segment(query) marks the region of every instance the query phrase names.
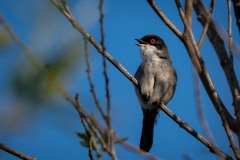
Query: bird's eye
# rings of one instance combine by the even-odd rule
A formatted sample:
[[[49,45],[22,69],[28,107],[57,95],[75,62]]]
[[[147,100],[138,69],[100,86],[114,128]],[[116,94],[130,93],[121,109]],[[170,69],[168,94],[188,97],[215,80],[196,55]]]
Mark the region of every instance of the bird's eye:
[[[156,40],[155,39],[151,39],[150,42],[151,44],[155,44],[156,42]]]

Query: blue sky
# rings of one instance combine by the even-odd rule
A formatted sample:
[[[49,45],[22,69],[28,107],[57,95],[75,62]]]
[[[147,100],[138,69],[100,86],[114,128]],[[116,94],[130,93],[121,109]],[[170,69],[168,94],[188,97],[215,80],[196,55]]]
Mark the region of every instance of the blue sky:
[[[83,130],[78,115],[71,105],[63,99],[59,93],[53,89],[54,82],[44,78],[37,71],[22,52],[9,38],[6,44],[0,46],[0,102],[0,118],[0,141],[12,147],[41,160],[56,159],[88,159],[87,150],[80,146],[80,140],[75,133]],[[83,106],[100,118],[92,99],[85,70],[86,66],[84,60],[82,36],[76,31],[62,14],[48,1],[32,1],[22,0],[21,2],[12,0],[2,0],[0,4],[0,12],[22,42],[27,45],[32,52],[33,56],[40,64],[48,64],[53,68],[56,81],[64,88],[70,96],[74,97],[77,91],[80,95],[80,101]],[[176,91],[174,96],[167,106],[175,113],[200,133],[204,135],[199,123],[194,98],[194,89],[192,65],[183,44],[177,38],[164,24],[145,1],[132,0],[114,1],[106,0],[104,4],[104,26],[107,51],[117,60],[133,75],[141,62],[139,50],[134,39],[139,38],[147,34],[155,34],[163,38],[168,47],[173,64],[177,71],[178,79]],[[112,65],[108,62],[112,110],[112,125],[120,137],[127,137],[129,143],[138,146],[141,132],[142,113],[131,83]],[[150,153],[164,159],[183,159],[184,155],[188,155],[192,159],[217,159],[217,157],[209,152],[207,148],[183,130],[163,113],[159,114],[155,129],[154,142]],[[202,55],[217,91],[228,109],[232,111],[232,101],[225,77],[214,51],[206,37],[201,50]],[[86,1],[73,1],[69,2],[73,15],[86,30],[99,42],[100,38],[98,1],[90,0]],[[201,92],[205,115],[218,146],[228,154],[232,155],[227,139],[218,116],[202,85]],[[102,105],[106,105],[102,64],[102,58],[96,50],[89,43],[89,50],[92,72],[96,90]],[[174,2],[157,1],[158,5],[175,25],[182,31],[183,27]],[[214,20],[227,32],[227,12],[225,3],[216,2],[213,14]],[[14,86],[18,80],[22,80],[20,84],[32,78],[36,81],[30,81],[35,86],[41,86],[45,89],[25,91],[30,88],[22,88],[17,90]],[[116,150],[119,159],[136,159],[140,158],[117,144]],[[193,31],[198,40],[201,34],[202,28],[193,13]],[[7,160],[12,160],[16,158],[0,150],[0,159]],[[235,25],[235,21],[233,17],[233,39],[238,42],[239,34]],[[235,67],[239,68],[239,57],[235,56]],[[238,80],[240,77],[240,72],[236,69]],[[107,155],[102,159],[109,159]]]

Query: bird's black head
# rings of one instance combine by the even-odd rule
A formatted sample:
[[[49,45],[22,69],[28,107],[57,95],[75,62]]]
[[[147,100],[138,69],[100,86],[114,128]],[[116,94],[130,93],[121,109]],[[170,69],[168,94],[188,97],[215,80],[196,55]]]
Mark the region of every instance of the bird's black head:
[[[166,46],[163,40],[159,37],[155,35],[151,34],[150,35],[146,35],[140,39],[134,39],[136,40],[140,43],[136,45],[146,44],[155,46],[157,49],[162,50],[164,48],[165,50]]]

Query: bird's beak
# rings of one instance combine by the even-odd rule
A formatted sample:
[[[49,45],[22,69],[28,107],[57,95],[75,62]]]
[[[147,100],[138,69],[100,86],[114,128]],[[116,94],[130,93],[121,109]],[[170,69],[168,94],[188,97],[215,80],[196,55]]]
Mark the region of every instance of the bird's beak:
[[[148,44],[144,41],[140,39],[134,39],[140,43],[136,44],[138,46],[143,46]]]

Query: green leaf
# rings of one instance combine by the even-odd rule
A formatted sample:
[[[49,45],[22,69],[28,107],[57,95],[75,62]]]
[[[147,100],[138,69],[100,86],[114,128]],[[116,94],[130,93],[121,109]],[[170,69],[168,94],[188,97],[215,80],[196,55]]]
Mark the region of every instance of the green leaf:
[[[85,133],[78,132],[76,133],[78,137],[84,140],[88,140],[88,135]]]

